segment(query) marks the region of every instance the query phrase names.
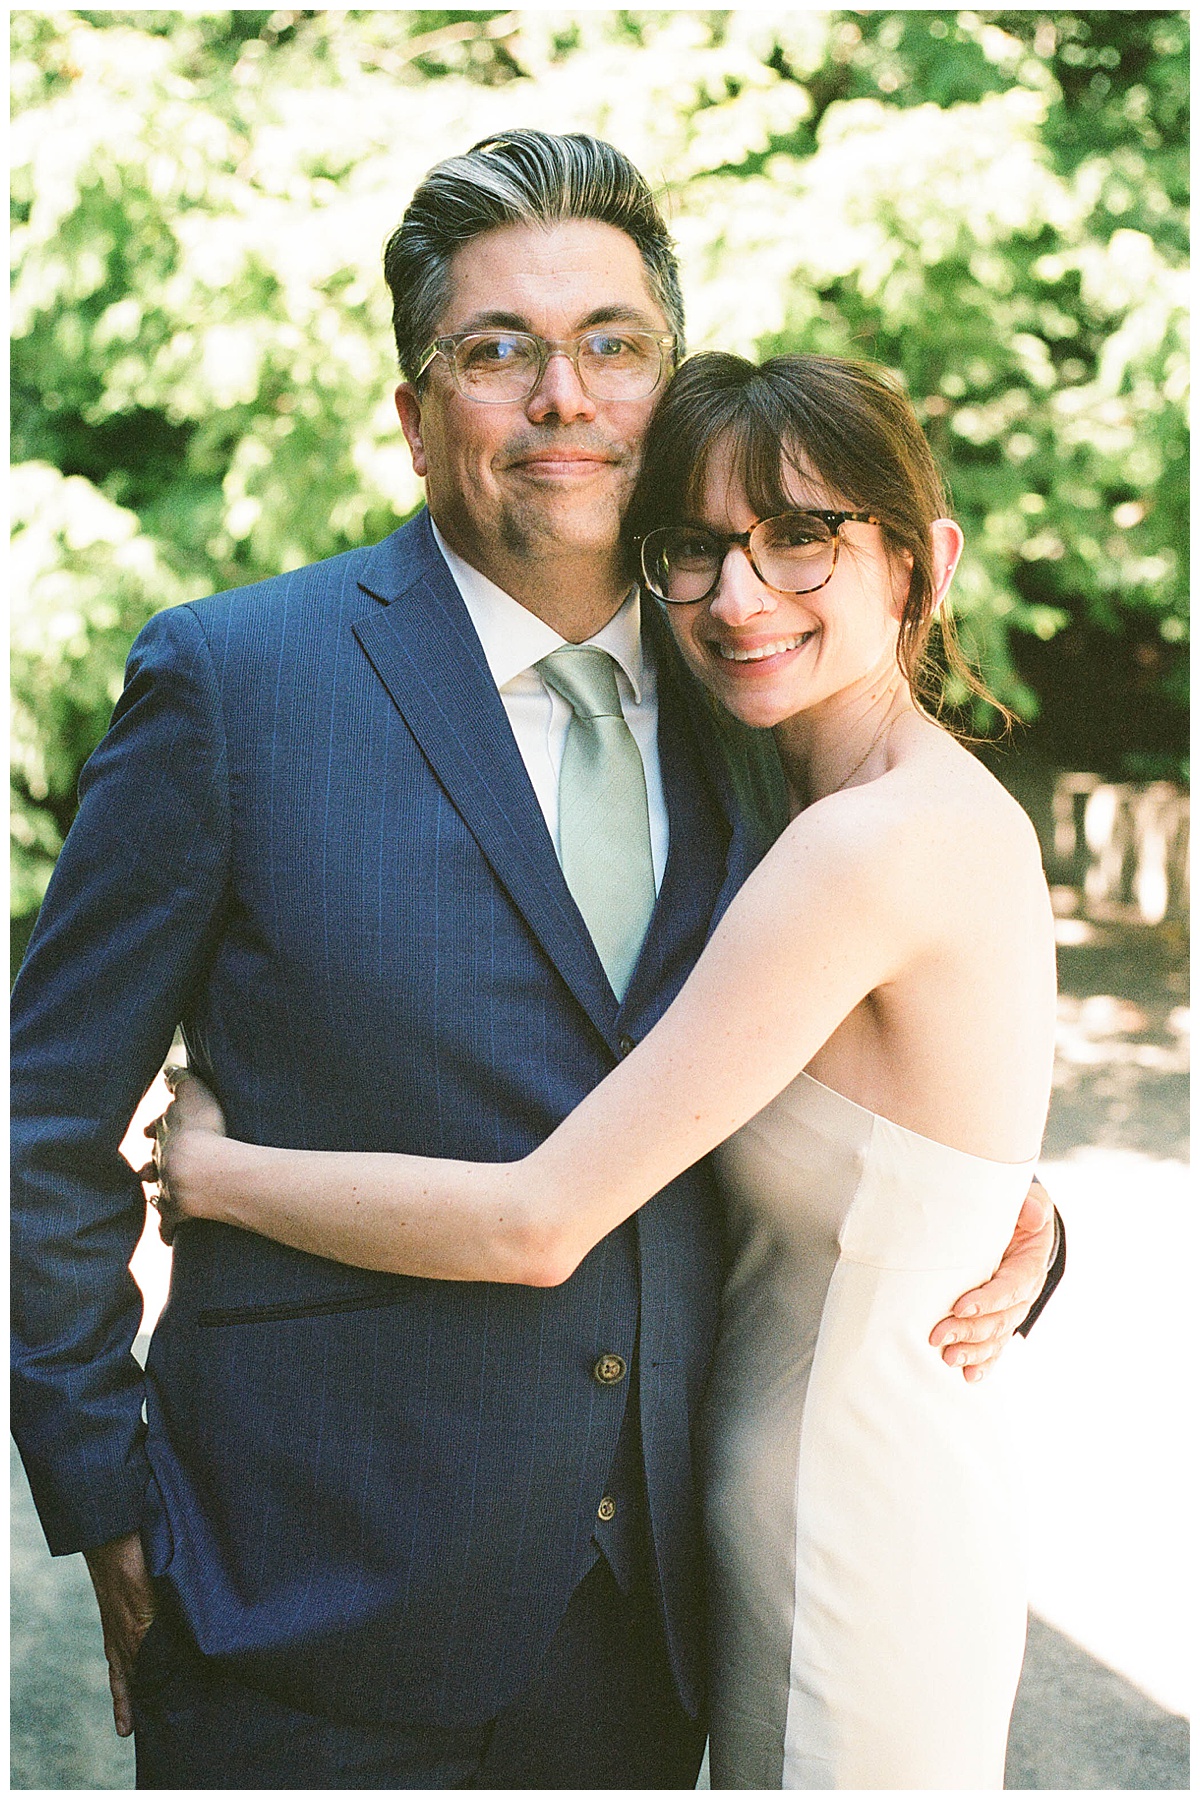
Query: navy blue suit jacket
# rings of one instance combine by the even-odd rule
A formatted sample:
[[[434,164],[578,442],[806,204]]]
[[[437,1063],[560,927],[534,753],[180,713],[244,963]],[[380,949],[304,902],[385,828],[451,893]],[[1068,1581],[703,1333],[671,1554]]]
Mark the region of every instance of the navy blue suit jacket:
[[[124,696],[81,784],[81,808],[52,882],[16,993],[16,1431],[49,1542],[57,1553],[87,1548],[138,1527],[203,1650],[285,1700],[350,1718],[453,1724],[485,1719],[521,1691],[580,1576],[619,1428],[625,1393],[592,1378],[602,1351],[636,1364],[657,1580],[680,1693],[694,1711],[702,1677],[701,1563],[691,1438],[713,1336],[721,1263],[719,1224],[706,1168],[690,1170],[594,1250],[567,1284],[546,1290],[382,1276],[293,1251],[250,1233],[196,1222],[178,1234],[171,1290],[143,1375],[129,1352],[141,1306],[126,1266],[143,1222],[143,1196],[117,1147],[181,1020],[191,1061],[214,1083],[234,1136],[265,1144],[515,1159],[541,1139],[660,1016],[761,847],[739,818],[718,757],[667,655],[660,658],[660,745],[670,820],[670,860],[640,963],[619,1009],[562,873],[476,636],[423,515],[376,547],[154,617],[133,646]]]

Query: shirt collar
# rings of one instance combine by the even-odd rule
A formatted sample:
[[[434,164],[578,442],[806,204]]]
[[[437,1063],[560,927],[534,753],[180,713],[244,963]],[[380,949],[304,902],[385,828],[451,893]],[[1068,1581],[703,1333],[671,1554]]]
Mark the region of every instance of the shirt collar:
[[[493,679],[500,690],[568,641],[450,548],[431,518],[433,536],[456,583],[480,642]],[[612,619],[586,643],[609,652],[629,683],[636,704],[641,702],[646,670],[641,638],[640,593],[636,585]]]

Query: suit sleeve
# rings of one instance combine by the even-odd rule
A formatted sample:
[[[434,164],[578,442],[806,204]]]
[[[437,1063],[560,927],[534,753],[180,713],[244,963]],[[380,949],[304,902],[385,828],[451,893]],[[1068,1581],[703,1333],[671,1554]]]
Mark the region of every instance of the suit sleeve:
[[[1066,1246],[1065,1225],[1056,1207],[1054,1213],[1055,1235],[1051,1262],[1042,1288],[1021,1325],[1017,1327],[1017,1334],[1026,1336],[1037,1321],[1064,1275],[1066,1266]]]
[[[143,1376],[130,1350],[141,1319],[141,1299],[128,1267],[146,1216],[142,1189],[118,1150],[133,1112],[160,1067],[212,945],[224,897],[229,845],[228,789],[223,722],[211,653],[196,613],[184,605],[155,616],[133,646],[113,723],[80,778],[80,809],[56,866],[13,997],[13,1427],[49,1545],[55,1555],[90,1548],[140,1527],[149,1472],[143,1447]]]

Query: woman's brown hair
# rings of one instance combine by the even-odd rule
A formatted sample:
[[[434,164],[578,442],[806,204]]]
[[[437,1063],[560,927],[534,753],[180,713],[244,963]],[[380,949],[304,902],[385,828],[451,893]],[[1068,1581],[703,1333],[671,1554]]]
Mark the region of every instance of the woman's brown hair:
[[[647,434],[642,468],[624,524],[631,557],[641,534],[660,525],[696,520],[709,460],[718,442],[732,446],[732,468],[754,513],[763,519],[795,508],[788,473],[818,477],[840,501],[878,516],[889,553],[911,559],[911,578],[900,624],[897,659],[916,703],[935,715],[941,714],[946,676],[952,673],[1011,724],[1012,716],[964,659],[946,607],[935,613],[931,526],[949,513],[947,491],[910,402],[883,371],[866,363],[813,355],[779,355],[759,365],[727,353],[702,353],[685,362],[668,387]]]

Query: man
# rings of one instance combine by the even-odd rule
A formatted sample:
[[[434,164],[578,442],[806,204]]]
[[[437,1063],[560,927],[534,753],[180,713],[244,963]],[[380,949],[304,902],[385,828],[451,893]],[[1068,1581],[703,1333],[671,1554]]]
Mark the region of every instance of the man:
[[[119,1730],[137,1729],[140,1786],[690,1787],[703,1742],[701,1560],[690,1440],[711,1346],[720,1271],[718,1216],[707,1170],[691,1170],[593,1251],[569,1283],[540,1290],[382,1278],[218,1226],[192,1225],[177,1240],[172,1290],[143,1377],[128,1354],[139,1311],[126,1266],[142,1220],[141,1194],[116,1147],[179,1022],[236,1135],[263,1143],[516,1158],[547,1133],[661,1015],[762,847],[623,574],[617,534],[648,419],[683,341],[678,281],[666,230],[638,173],[607,144],[517,130],[435,168],[420,187],[385,258],[404,380],[396,404],[430,508],[380,546],[155,618],[136,643],[112,729],[85,771],[79,818],[55,874],[19,991],[20,1136],[17,1432],[52,1550],[85,1550],[100,1602]],[[955,1355],[989,1359],[1040,1287],[1051,1233],[1027,1232],[983,1297]]]

